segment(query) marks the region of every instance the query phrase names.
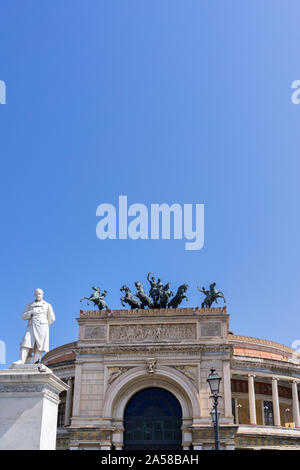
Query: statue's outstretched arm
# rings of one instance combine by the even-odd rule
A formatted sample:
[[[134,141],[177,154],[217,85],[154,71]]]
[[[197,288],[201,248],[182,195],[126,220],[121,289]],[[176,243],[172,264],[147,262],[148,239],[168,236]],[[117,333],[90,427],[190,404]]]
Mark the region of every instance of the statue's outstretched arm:
[[[197,290],[205,295],[209,294],[208,293],[208,291],[206,291],[202,286],[201,290],[200,288],[197,283]]]

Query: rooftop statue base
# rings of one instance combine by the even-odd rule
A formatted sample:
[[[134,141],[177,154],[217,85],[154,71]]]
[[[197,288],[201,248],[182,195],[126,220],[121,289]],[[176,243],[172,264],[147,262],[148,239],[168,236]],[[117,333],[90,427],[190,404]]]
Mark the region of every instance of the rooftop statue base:
[[[19,365],[13,364],[9,370],[0,370],[0,450],[55,450],[56,444],[57,418],[59,399],[59,393],[69,388],[64,382],[54,375],[52,371],[42,364],[23,364]]]

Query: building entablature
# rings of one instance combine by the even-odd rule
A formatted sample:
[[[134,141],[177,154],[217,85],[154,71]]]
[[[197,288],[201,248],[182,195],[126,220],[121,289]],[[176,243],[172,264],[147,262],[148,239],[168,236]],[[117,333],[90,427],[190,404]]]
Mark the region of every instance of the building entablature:
[[[239,425],[237,429],[237,434],[241,435],[258,436],[264,436],[268,437],[272,436],[293,437],[299,439],[300,432],[300,428],[288,428],[273,426],[262,426],[256,425],[255,427],[250,425]]]
[[[238,358],[234,357],[231,362],[231,373],[232,377],[234,374],[243,375],[253,374],[257,376],[264,377],[272,377],[278,375],[283,380],[287,380],[291,381],[293,380],[300,381],[300,366],[293,364],[283,362],[254,358],[251,360],[243,358]]]
[[[75,367],[74,365],[70,367],[66,366],[65,366],[53,368],[52,369],[55,374],[56,375],[63,380],[65,380],[71,377],[74,378],[75,378]]]
[[[101,362],[105,363],[118,361],[119,363],[123,361],[130,363],[144,360],[145,358],[154,357],[160,361],[176,363],[195,363],[199,364],[203,361],[213,361],[217,359],[230,362],[232,351],[231,346],[226,344],[213,345],[209,346],[197,345],[170,345],[148,344],[150,345],[126,346],[117,345],[105,346],[78,346],[76,349],[76,364],[92,362]]]
[[[221,309],[213,309],[210,315],[205,311],[208,309],[201,309],[197,310],[193,309],[154,309],[152,310],[121,310],[108,312],[96,311],[81,311],[78,321],[79,325],[79,336],[78,345],[87,344],[118,344],[135,345],[148,343],[173,344],[226,343],[227,341],[229,316]]]

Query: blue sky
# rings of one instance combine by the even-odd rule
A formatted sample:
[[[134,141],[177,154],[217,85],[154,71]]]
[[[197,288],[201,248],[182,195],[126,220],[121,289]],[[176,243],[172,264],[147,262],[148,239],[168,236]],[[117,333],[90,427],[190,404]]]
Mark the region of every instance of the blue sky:
[[[235,1],[115,0],[13,1],[3,0],[1,4],[0,80],[4,80],[7,88],[7,105],[0,105],[1,169],[1,306],[0,339],[7,344],[7,364],[18,358],[18,346],[27,325],[20,318],[25,305],[32,300],[34,287],[43,287],[47,301],[52,303],[57,319],[50,332],[51,348],[76,339],[81,296],[90,294],[92,284],[108,290],[107,302],[111,308],[120,308],[120,288],[124,283],[132,287],[135,280],[145,281],[147,272],[152,271],[175,288],[184,281],[189,284],[189,302],[182,306],[199,306],[203,297],[196,291],[196,282],[206,286],[214,280],[226,296],[231,328],[234,333],[269,339],[289,345],[300,337],[299,304],[299,143],[300,107],[291,103],[291,82],[300,78],[300,55],[299,2],[270,0]],[[205,203],[205,245],[201,251],[186,251],[182,240],[99,240],[96,236],[96,207],[103,202],[117,205],[119,195],[127,195],[129,204],[180,203]]]

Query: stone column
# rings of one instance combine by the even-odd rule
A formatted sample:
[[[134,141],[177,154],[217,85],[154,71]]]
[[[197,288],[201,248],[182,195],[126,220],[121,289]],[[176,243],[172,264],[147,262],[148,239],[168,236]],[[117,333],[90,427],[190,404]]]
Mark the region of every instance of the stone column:
[[[72,401],[73,395],[73,377],[69,377],[67,380],[67,384],[69,387],[69,389],[67,391],[66,400],[65,417],[64,424],[65,426],[69,426],[71,422]]]
[[[293,420],[295,424],[295,427],[298,428],[300,427],[299,405],[298,391],[297,383],[298,385],[298,383],[295,379],[292,383],[292,390],[293,410]]]
[[[249,400],[250,420],[250,424],[255,425],[257,424],[256,413],[255,391],[254,383],[254,379],[255,375],[253,374],[248,374],[248,390]]]
[[[279,401],[278,388],[278,378],[276,377],[272,377],[272,398],[273,404],[274,422],[275,426],[281,426],[280,413]]]

